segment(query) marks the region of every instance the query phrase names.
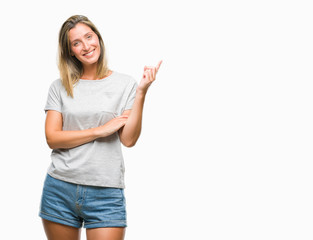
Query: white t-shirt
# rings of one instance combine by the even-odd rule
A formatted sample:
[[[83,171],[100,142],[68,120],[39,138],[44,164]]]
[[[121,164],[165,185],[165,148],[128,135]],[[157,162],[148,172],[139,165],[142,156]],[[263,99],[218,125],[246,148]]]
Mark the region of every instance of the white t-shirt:
[[[47,100],[44,110],[55,110],[62,113],[63,123],[63,130],[82,130],[97,127],[122,114],[124,110],[131,109],[136,95],[137,82],[134,78],[128,75],[113,71],[111,75],[103,79],[97,80],[82,80],[81,78],[74,88],[74,98],[68,96],[66,91],[60,79],[53,81],[49,89]],[[124,181],[124,171],[125,171],[120,139],[117,132],[109,136],[104,137],[70,149],[53,149],[51,155],[51,163],[48,169],[48,174],[58,179],[78,184],[108,187],[125,188]]]

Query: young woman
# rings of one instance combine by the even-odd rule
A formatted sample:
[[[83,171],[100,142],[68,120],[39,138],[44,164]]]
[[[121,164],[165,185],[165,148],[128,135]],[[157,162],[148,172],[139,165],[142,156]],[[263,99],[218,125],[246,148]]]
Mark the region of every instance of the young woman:
[[[48,145],[52,150],[51,161],[44,184],[39,215],[42,219],[45,232],[49,240],[75,240],[80,239],[81,226],[86,227],[87,240],[109,239],[120,240],[124,238],[126,224],[126,215],[124,190],[124,165],[121,147],[121,143],[128,147],[134,146],[140,135],[141,129],[143,107],[147,90],[155,78],[162,61],[155,67],[149,67],[145,66],[143,76],[139,84],[131,76],[108,69],[105,54],[105,47],[101,36],[95,26],[87,17],[80,15],[75,15],[65,21],[59,33],[59,61],[60,79],[55,80],[50,86],[45,108],[46,114],[45,132]]]

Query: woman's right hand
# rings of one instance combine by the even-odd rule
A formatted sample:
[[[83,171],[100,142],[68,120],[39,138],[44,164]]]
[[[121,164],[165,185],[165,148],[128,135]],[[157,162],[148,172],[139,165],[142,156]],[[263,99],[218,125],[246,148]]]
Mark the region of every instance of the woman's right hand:
[[[97,137],[106,137],[116,132],[125,125],[126,122],[128,118],[128,115],[122,115],[115,118],[114,118],[103,125],[96,128],[95,129],[95,130]]]

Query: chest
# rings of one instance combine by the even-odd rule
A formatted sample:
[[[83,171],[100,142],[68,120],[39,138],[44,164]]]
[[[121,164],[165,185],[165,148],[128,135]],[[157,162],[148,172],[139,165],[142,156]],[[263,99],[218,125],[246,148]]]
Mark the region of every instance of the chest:
[[[117,114],[122,103],[123,97],[123,91],[114,89],[110,89],[103,87],[92,86],[86,87],[83,86],[74,90],[74,98],[70,98],[66,96],[63,97],[62,102],[62,113],[67,114],[79,116],[80,115],[92,115],[97,114],[103,112],[107,112]]]

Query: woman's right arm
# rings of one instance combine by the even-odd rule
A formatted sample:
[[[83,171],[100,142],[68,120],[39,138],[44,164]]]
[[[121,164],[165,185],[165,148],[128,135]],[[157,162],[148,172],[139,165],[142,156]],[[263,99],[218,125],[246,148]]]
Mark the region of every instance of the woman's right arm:
[[[108,136],[119,130],[120,128],[124,126],[128,117],[125,115],[120,116],[113,119],[101,126],[93,128],[83,130],[71,131],[63,131],[62,128],[63,123],[62,120],[62,115],[59,111],[49,110],[47,112],[45,126],[45,132],[47,143],[51,149],[62,148],[72,148],[92,141],[98,138]]]

